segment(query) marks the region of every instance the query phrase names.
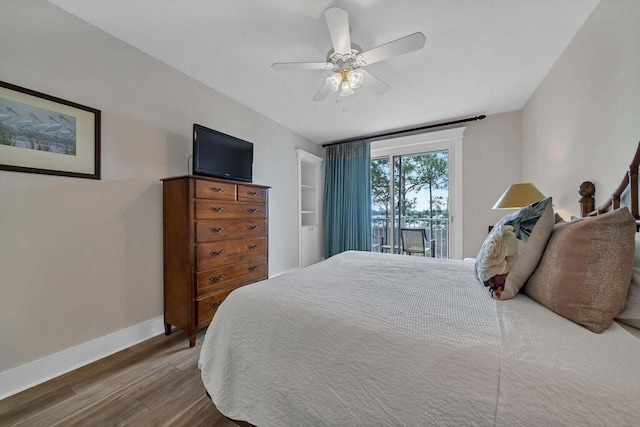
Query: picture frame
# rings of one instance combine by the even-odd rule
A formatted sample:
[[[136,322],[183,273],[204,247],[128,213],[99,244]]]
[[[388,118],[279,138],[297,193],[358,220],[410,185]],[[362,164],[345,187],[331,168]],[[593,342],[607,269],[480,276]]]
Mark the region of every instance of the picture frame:
[[[100,142],[101,122],[101,111],[96,109],[8,83],[0,81],[0,170],[92,179],[101,179],[101,146]]]

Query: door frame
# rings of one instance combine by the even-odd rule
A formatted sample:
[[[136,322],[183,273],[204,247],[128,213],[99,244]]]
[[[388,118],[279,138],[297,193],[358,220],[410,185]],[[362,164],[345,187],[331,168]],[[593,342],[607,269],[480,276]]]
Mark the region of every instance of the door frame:
[[[450,231],[449,242],[449,258],[463,259],[463,248],[462,169],[462,141],[466,127],[462,127],[445,130],[371,141],[371,159],[388,157],[393,169],[392,156],[396,156],[425,153],[431,151],[449,151],[449,227]],[[393,204],[393,179],[390,179],[390,192]],[[390,239],[395,238],[392,226]],[[391,211],[392,219],[394,215]]]

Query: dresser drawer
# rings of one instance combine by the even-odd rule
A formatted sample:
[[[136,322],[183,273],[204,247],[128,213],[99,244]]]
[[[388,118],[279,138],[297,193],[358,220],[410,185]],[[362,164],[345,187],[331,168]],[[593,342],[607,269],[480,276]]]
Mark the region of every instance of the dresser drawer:
[[[266,202],[266,195],[267,191],[265,189],[244,185],[237,185],[237,201],[258,202],[262,203]]]
[[[240,282],[251,282],[263,277],[267,277],[267,257],[252,259],[241,263],[223,266],[202,272],[196,273],[197,294],[202,295],[213,292],[217,289],[223,290],[231,284],[236,284],[235,280],[240,280]]]
[[[266,218],[266,204],[262,203],[251,203],[223,201],[196,200],[196,219],[243,219]]]
[[[196,245],[196,271],[202,271],[226,265],[238,263],[249,258],[256,258],[266,256],[266,238],[262,238],[241,240],[230,240],[221,242],[200,244]]]
[[[201,198],[232,201],[236,200],[236,190],[237,188],[235,184],[202,180],[195,180],[195,198]]]
[[[266,220],[256,219],[258,220],[229,221],[231,220],[205,220],[196,222],[196,243],[204,242],[225,240],[232,239],[242,239],[266,236],[267,230],[267,224]]]
[[[196,310],[196,324],[200,327],[208,325],[219,307],[223,303],[226,298],[234,289],[218,293],[206,297],[200,300],[195,300]]]

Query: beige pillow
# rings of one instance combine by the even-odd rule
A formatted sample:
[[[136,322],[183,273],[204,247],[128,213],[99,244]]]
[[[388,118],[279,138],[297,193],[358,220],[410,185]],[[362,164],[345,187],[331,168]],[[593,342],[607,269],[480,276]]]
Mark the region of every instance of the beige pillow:
[[[640,233],[635,233],[635,253],[632,278],[629,290],[624,309],[615,319],[621,322],[627,324],[636,328],[640,328]]]
[[[593,332],[600,333],[608,328],[622,308],[629,289],[633,269],[634,251],[635,220],[626,207],[606,214],[567,223],[560,223],[555,226],[539,265],[524,287],[524,293],[547,308],[572,321],[582,325]]]
[[[476,258],[475,268],[477,277],[489,290],[494,298],[504,300],[513,298],[520,290],[539,262],[553,228],[555,220],[552,205],[552,199],[548,197],[523,208],[518,211],[507,214],[495,225],[485,240]]]

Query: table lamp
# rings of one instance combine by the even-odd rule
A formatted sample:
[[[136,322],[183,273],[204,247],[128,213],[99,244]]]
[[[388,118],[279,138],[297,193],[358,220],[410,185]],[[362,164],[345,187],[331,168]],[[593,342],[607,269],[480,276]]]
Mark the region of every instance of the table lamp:
[[[511,184],[498,200],[493,207],[493,209],[519,209],[532,203],[542,199],[545,197],[532,183]]]

